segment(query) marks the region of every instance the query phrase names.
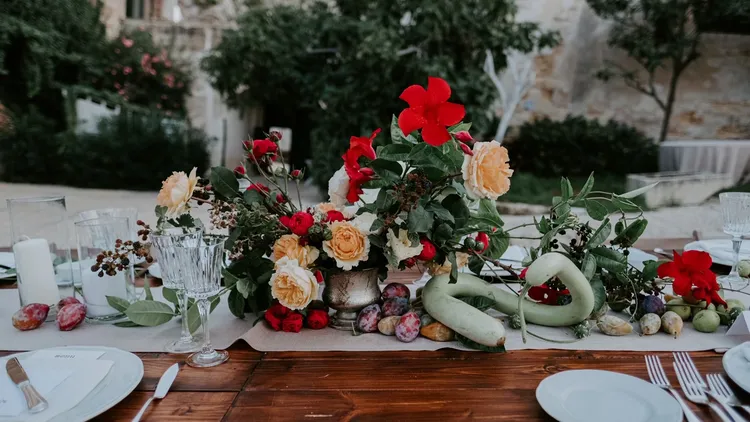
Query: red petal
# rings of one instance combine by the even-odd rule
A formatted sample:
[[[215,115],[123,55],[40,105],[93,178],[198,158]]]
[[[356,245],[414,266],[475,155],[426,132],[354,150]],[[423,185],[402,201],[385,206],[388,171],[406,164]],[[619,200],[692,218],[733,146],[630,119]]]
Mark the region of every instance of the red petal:
[[[527,293],[529,298],[538,301],[544,300],[545,296],[549,289],[549,288],[543,285],[541,286],[534,286],[529,289]]]
[[[426,93],[425,89],[421,86],[417,85],[413,85],[406,88],[402,93],[399,98],[407,102],[411,108],[419,107],[424,105],[426,98]]]
[[[382,129],[378,128],[377,129],[373,131],[369,139],[371,143],[375,138],[381,131],[381,130]]]
[[[717,291],[712,291],[711,294],[711,299],[715,302],[722,305],[727,306],[727,304],[724,300],[718,293]]]
[[[687,277],[679,274],[678,273],[674,279],[672,286],[674,293],[679,294],[677,295],[683,296],[687,295],[691,292],[692,286],[691,280]]]
[[[675,278],[679,273],[679,269],[676,262],[665,262],[660,265],[657,269],[657,275],[661,278],[670,277]]]
[[[410,108],[402,111],[399,116],[398,120],[398,124],[404,135],[407,136],[414,131],[422,128],[426,124],[426,120],[423,115],[418,113],[416,110]]]
[[[682,260],[684,264],[692,267],[698,269],[710,269],[712,264],[712,260],[710,256],[707,252],[691,250],[692,251],[685,251],[682,255]]]
[[[425,125],[422,131],[422,137],[425,142],[433,146],[439,146],[443,144],[451,139],[450,135],[445,127],[441,125],[428,123],[429,124]]]
[[[441,104],[447,101],[450,97],[451,93],[451,89],[447,82],[444,79],[436,77],[428,77],[427,98],[427,103],[433,105]]]
[[[465,114],[465,107],[459,104],[447,102],[448,103],[441,104],[438,108],[438,122],[444,125],[449,126],[456,124],[464,118]]]

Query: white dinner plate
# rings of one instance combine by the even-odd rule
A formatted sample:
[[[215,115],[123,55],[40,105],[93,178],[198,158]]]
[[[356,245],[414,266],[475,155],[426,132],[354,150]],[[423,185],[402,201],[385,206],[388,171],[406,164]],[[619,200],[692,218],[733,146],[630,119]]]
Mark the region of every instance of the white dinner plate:
[[[746,391],[750,393],[750,342],[746,342],[731,349],[724,354],[722,361],[723,367],[728,376],[739,386]]]
[[[614,372],[595,370],[569,370],[552,375],[541,382],[536,391],[537,400],[543,409],[551,416],[561,422],[682,422],[682,411],[676,400],[665,391],[639,378]]]
[[[143,363],[135,354],[118,349],[107,347],[77,346],[70,346],[70,349],[106,351],[99,359],[112,361],[113,364],[109,372],[99,384],[77,405],[49,420],[51,422],[87,421],[103,413],[116,405],[128,396],[142,380],[144,374]],[[24,352],[8,356],[22,356],[34,352]],[[53,349],[66,349],[64,347]]]
[[[729,239],[711,239],[696,241],[686,244],[684,248],[685,251],[692,250],[704,251],[709,253],[714,263],[728,266],[732,266],[734,263],[734,255],[732,241]],[[739,258],[742,260],[746,260],[750,259],[750,240],[746,240],[742,242]]]

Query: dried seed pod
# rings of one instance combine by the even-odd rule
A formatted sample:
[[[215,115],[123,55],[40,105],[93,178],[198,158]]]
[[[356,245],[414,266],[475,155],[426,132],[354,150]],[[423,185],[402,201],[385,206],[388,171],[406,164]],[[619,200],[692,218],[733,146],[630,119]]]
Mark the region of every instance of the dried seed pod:
[[[661,318],[662,330],[667,333],[674,336],[676,339],[680,334],[683,327],[683,321],[681,317],[676,313],[672,311],[667,311]]]
[[[620,318],[614,316],[606,315],[597,321],[597,326],[601,332],[607,335],[614,336],[621,336],[626,335],[632,333],[633,329],[631,324],[624,320]]]

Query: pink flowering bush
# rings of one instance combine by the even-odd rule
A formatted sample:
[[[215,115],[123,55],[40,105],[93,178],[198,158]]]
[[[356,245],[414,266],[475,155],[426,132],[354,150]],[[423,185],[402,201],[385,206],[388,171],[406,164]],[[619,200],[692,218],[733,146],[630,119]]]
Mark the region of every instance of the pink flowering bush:
[[[179,115],[185,113],[185,101],[189,91],[190,77],[182,65],[176,62],[167,50],[155,45],[150,33],[140,30],[122,32],[119,37],[110,42],[108,64],[102,76],[92,81],[97,88],[117,93],[125,102],[159,110],[168,115]]]

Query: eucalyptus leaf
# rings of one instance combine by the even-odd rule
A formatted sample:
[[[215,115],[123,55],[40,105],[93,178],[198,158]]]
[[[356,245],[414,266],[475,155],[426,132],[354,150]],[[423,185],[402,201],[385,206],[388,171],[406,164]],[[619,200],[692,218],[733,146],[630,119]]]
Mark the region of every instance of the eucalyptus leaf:
[[[607,207],[597,200],[588,199],[584,201],[586,210],[589,216],[595,220],[600,221],[605,219],[609,213]]]
[[[616,197],[627,199],[631,199],[641,195],[647,192],[652,189],[660,183],[655,181],[655,183],[644,186],[616,196]]]
[[[140,301],[137,301],[129,305],[125,312],[126,315],[132,322],[142,326],[157,326],[165,323],[172,319],[174,315],[174,310],[164,303],[152,300],[144,300]]]
[[[144,287],[145,296],[146,300],[153,300],[153,296],[150,287],[150,282],[148,278],[144,278]]]
[[[214,191],[224,197],[229,199],[234,198],[239,196],[239,183],[233,171],[227,168],[218,166],[211,168],[211,172],[209,178],[211,184]]]
[[[143,327],[131,321],[127,321],[122,321],[114,323],[113,325],[118,327],[127,328]]]
[[[232,290],[229,294],[227,301],[228,301],[228,306],[231,313],[238,318],[244,319],[245,315],[245,299],[240,292],[236,290]]]
[[[590,249],[596,247],[597,247],[605,242],[609,236],[611,232],[611,225],[610,221],[607,217],[603,222],[591,236],[585,246]]]
[[[627,269],[627,257],[619,251],[601,246],[590,250],[590,252],[595,258],[598,266],[612,273],[618,273]]]
[[[175,305],[175,309],[179,312],[179,302],[176,291],[172,289],[165,287],[162,290],[162,295],[166,300]]]
[[[597,268],[597,264],[596,260],[594,256],[587,252],[584,256],[581,266],[581,270],[584,275],[587,279],[591,281],[595,273]]]
[[[587,180],[581,190],[574,199],[575,203],[582,200],[585,199],[588,194],[592,191],[594,184],[595,179],[594,178],[594,173],[592,172],[589,176]]]
[[[110,307],[115,309],[120,312],[124,312],[130,307],[130,302],[122,298],[113,296],[106,296],[106,299]]]
[[[592,312],[600,309],[607,300],[607,295],[606,290],[600,277],[598,275],[591,278],[590,285],[594,294],[594,300],[595,298],[594,306]]]

